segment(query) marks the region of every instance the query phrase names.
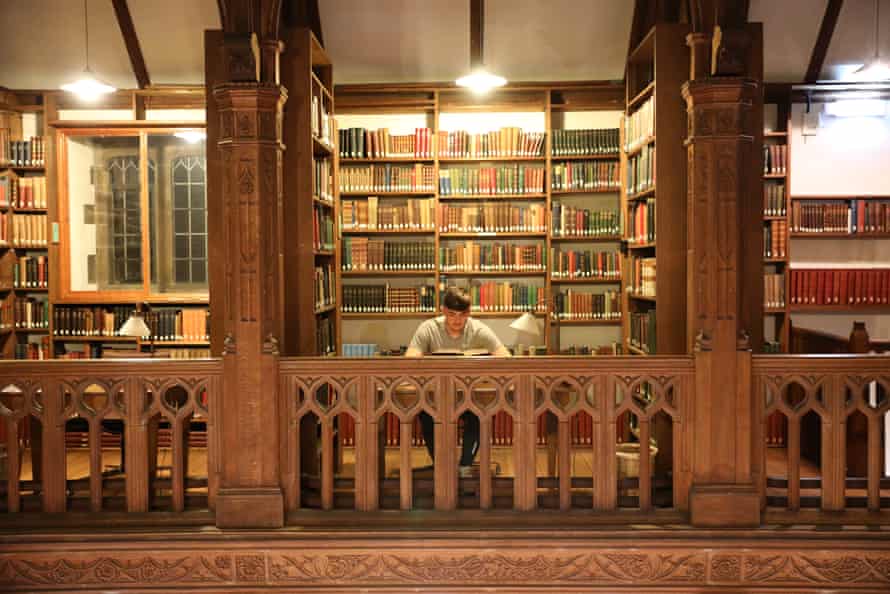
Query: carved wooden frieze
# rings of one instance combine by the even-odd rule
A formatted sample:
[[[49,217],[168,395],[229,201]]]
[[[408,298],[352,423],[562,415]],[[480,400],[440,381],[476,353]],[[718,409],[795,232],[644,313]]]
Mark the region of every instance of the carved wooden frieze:
[[[487,591],[511,591],[518,586],[565,587],[577,592],[612,587],[619,591],[636,591],[643,586],[715,590],[719,587],[856,588],[878,591],[890,587],[890,552],[878,550],[809,551],[732,549],[668,549],[643,546],[634,550],[548,547],[539,543],[536,551],[450,548],[409,550],[390,548],[314,551],[312,546],[240,550],[129,552],[106,550],[60,554],[42,552],[5,554],[0,559],[0,588],[4,591],[37,592],[72,586],[85,591],[150,586],[174,589],[213,586],[215,591],[241,591],[247,587],[286,587],[290,591],[315,591],[323,587],[409,587],[414,588],[485,587]]]

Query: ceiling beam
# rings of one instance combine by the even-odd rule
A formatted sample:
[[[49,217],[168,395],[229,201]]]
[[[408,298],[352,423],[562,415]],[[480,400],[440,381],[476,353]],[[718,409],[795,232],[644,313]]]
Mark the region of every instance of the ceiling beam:
[[[112,0],[112,3],[118,23],[129,57],[134,76],[140,89],[143,89],[151,85],[150,79],[140,45],[126,0]]]
[[[838,20],[839,14],[843,4],[843,0],[829,0],[823,17],[818,35],[812,51],[809,63],[804,80],[807,83],[813,83],[817,81],[821,73],[830,43]]]

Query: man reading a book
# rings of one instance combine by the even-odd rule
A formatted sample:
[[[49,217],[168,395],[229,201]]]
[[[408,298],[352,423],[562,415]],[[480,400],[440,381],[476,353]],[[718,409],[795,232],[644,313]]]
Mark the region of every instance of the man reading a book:
[[[495,356],[507,357],[511,354],[488,326],[470,316],[470,299],[463,291],[456,287],[449,287],[442,298],[442,315],[425,321],[418,327],[405,354],[409,358],[444,352],[457,354],[472,351],[483,351]],[[468,476],[479,445],[479,419],[472,413],[468,411],[461,416],[464,428],[462,454],[459,463],[461,476]],[[420,418],[423,435],[430,457],[434,459],[434,422],[431,416],[425,412],[420,412]]]

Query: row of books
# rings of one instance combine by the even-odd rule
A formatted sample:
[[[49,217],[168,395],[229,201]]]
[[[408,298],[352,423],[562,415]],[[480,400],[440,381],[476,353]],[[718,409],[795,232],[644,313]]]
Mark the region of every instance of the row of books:
[[[783,308],[785,305],[785,277],[784,273],[764,273],[764,308]]]
[[[342,241],[341,267],[342,271],[370,271],[431,270],[435,268],[435,244],[431,242],[400,242],[362,237],[345,237]]]
[[[764,226],[764,258],[780,259],[787,257],[787,235],[788,223],[784,220],[770,220]]]
[[[320,200],[333,203],[334,198],[334,187],[332,169],[332,164],[330,159],[315,159],[314,164],[313,189],[313,196]]]
[[[15,140],[10,138],[9,129],[0,129],[0,165],[10,165],[16,167],[41,167],[45,166],[46,148],[45,136],[33,136],[25,140]]]
[[[630,259],[630,265],[629,292],[639,296],[656,297],[656,279],[657,259],[653,257],[634,257]]]
[[[452,167],[439,169],[439,193],[443,196],[472,195],[535,194],[544,193],[545,189],[544,185],[545,173],[544,167],[515,164],[492,167]]]
[[[16,344],[14,351],[14,358],[18,360],[46,360],[50,359],[50,353],[48,337],[44,337],[40,342],[25,342]]]
[[[317,318],[316,333],[316,348],[319,355],[324,356],[331,355],[336,353],[336,345],[335,318],[331,316]]]
[[[504,244],[500,243],[481,244],[473,241],[468,241],[460,245],[439,247],[439,268],[443,273],[452,272],[544,272],[546,268],[546,251],[544,245],[523,245],[508,243]]]
[[[628,195],[636,194],[653,188],[656,182],[655,177],[655,163],[656,153],[654,145],[646,145],[639,153],[628,159],[627,164],[627,171],[626,190]]]
[[[787,210],[785,195],[785,185],[780,183],[764,183],[764,216],[786,216]]]
[[[377,196],[370,196],[366,199],[341,201],[341,229],[347,230],[435,230],[435,200],[430,198],[416,199],[404,199],[388,200],[381,202]]]
[[[620,235],[620,217],[617,212],[609,211],[593,211],[553,201],[551,208],[552,234],[555,237],[614,237]]]
[[[821,233],[825,232],[854,234],[861,233],[890,233],[890,200],[872,200],[855,199],[851,200],[794,200],[792,204],[791,228],[794,233]]]
[[[783,175],[786,173],[787,159],[787,145],[775,144],[768,144],[763,146],[764,154],[764,162],[763,173],[768,174]]]
[[[540,312],[545,311],[545,287],[522,283],[507,281],[485,281],[473,283],[464,289],[471,299],[471,312],[500,312],[504,313],[513,312],[518,313],[535,311]]]
[[[49,328],[49,314],[50,308],[47,299],[29,298],[16,298],[12,300],[6,300],[3,304],[11,304],[13,308],[14,322],[15,329],[45,329]]]
[[[357,358],[374,357],[380,352],[379,345],[375,343],[344,343],[342,346],[342,356],[349,358]],[[344,445],[352,445],[344,441]]]
[[[311,106],[311,127],[313,136],[317,138],[327,145],[333,146],[332,132],[335,128],[335,123],[326,101],[319,88],[314,88]]]
[[[625,118],[625,146],[627,151],[632,151],[639,147],[642,143],[647,141],[654,136],[655,126],[655,107],[653,99],[651,97],[640,105],[638,109]]]
[[[327,264],[320,266],[316,266],[314,270],[315,302],[315,308],[319,309],[336,304],[336,298],[335,276],[332,264]]]
[[[648,354],[657,354],[657,337],[656,333],[657,325],[657,320],[655,307],[643,312],[629,312],[629,336],[628,338],[630,345]]]
[[[53,320],[54,334],[59,337],[111,337],[120,336],[120,329],[133,313],[133,306],[56,306],[53,311]],[[197,342],[209,340],[209,310],[200,307],[178,309],[166,308],[157,308],[142,315],[151,332],[151,336],[157,341],[192,341]]]
[[[546,204],[525,204],[519,205],[502,202],[485,202],[470,204],[440,203],[438,209],[439,232],[480,232],[485,233],[508,232],[546,232]]]
[[[13,288],[48,288],[48,283],[49,269],[47,256],[31,256],[27,255],[18,258],[12,263],[13,281]]]
[[[552,248],[551,253],[551,277],[558,279],[612,279],[619,280],[621,276],[621,255],[617,252],[597,252],[590,250],[564,250]]]
[[[315,208],[313,214],[314,218],[313,231],[313,249],[317,251],[320,250],[333,250],[335,247],[335,239],[334,218],[332,214],[329,210],[319,208]]]
[[[341,159],[358,158],[365,159],[372,158],[401,158],[432,159],[434,153],[432,131],[428,128],[415,128],[413,134],[392,135],[387,127],[374,130],[358,127],[339,130],[339,154]]]
[[[890,269],[796,269],[791,271],[790,286],[790,303],[812,305],[869,305],[890,303]]]
[[[599,293],[569,289],[568,290],[554,294],[555,312],[560,319],[567,320],[617,320],[621,318],[621,308],[619,291],[611,290]]]
[[[558,191],[571,191],[620,189],[620,165],[617,161],[603,160],[596,161],[573,161],[553,164],[551,174],[551,189]]]
[[[654,198],[648,198],[644,201],[634,201],[629,204],[628,209],[627,230],[626,237],[629,243],[634,244],[650,243],[656,241],[656,207]]]
[[[42,176],[21,177],[10,173],[0,175],[0,208],[5,207],[22,208],[20,209],[33,208],[39,209],[47,207],[47,195],[46,178]]]
[[[0,212],[0,245],[12,245],[22,247],[43,247],[47,245],[47,215],[26,214],[5,212]]]
[[[533,132],[525,131],[518,127],[503,127],[498,130],[481,133],[471,133],[464,131],[438,131],[439,158],[485,158],[508,157],[539,157],[544,155],[544,142],[547,135],[543,132]]]
[[[620,144],[619,129],[614,128],[606,129],[588,129],[552,130],[552,156],[562,156],[618,153]]]
[[[411,165],[407,165],[386,163],[386,164],[352,165],[345,165],[340,168],[339,175],[339,185],[341,192],[434,192],[436,180],[435,169],[434,165],[418,163]]]
[[[431,285],[420,285],[412,287],[393,287],[387,283],[378,285],[343,286],[343,311],[347,313],[419,313],[435,311],[435,287]]]

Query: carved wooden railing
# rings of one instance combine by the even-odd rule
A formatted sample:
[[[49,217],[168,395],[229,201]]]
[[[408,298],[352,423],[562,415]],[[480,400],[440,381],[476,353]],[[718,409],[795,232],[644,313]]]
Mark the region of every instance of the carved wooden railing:
[[[890,508],[890,480],[885,466],[890,412],[890,356],[754,356],[752,365],[755,417],[761,421],[755,424],[755,479],[760,486],[765,508],[792,512],[808,508],[833,512],[865,508],[870,512],[887,512]],[[764,437],[778,418],[788,441],[783,448],[769,448]]]
[[[213,422],[219,402],[221,368],[219,361],[124,360],[120,361],[83,361],[5,362],[0,365],[0,424],[5,435],[4,479],[0,487],[0,503],[5,511],[115,511],[142,512],[161,510],[180,512],[188,508],[212,508],[218,484],[220,450]],[[193,456],[200,468],[189,472],[188,434],[193,430],[207,431],[206,455]],[[103,433],[119,433],[119,449],[103,447]],[[89,435],[83,447],[65,437],[74,433]]]
[[[461,508],[530,510],[539,508],[613,510],[624,506],[648,511],[658,506],[686,510],[690,480],[693,361],[688,357],[542,358],[517,359],[443,358],[352,360],[287,359],[281,361],[282,479],[288,512],[304,508],[369,510],[428,508],[448,510]],[[466,412],[479,419],[478,466],[460,472],[461,426],[469,423]],[[434,420],[434,460],[416,442],[415,418],[424,412]],[[589,432],[589,443],[581,447],[571,445],[585,440],[573,438],[580,429]],[[542,415],[548,429],[545,445],[537,438]],[[496,434],[505,431],[504,416],[508,416],[507,440]],[[649,443],[649,455],[641,455],[641,444]],[[628,443],[618,444],[619,433],[629,436]]]

